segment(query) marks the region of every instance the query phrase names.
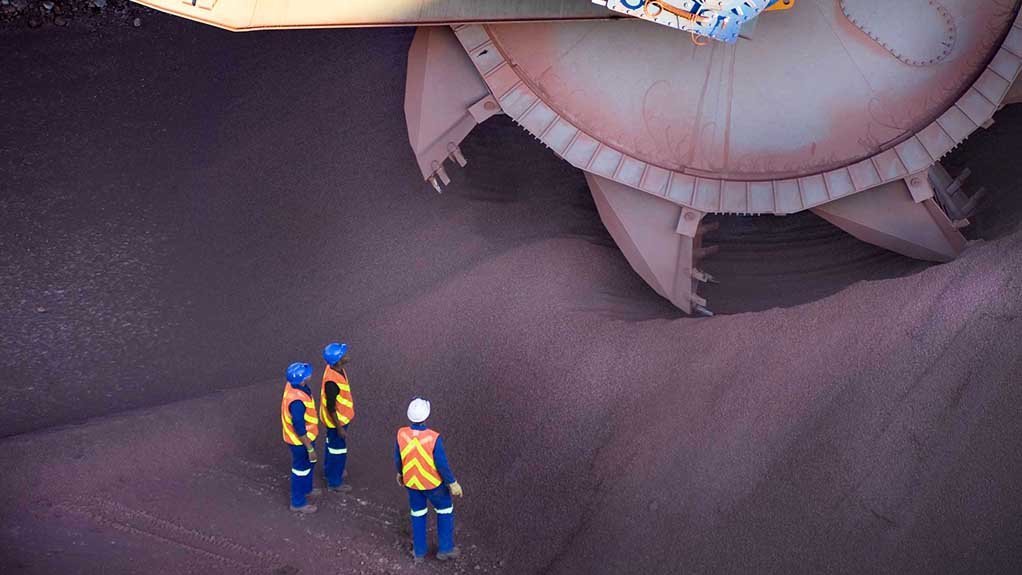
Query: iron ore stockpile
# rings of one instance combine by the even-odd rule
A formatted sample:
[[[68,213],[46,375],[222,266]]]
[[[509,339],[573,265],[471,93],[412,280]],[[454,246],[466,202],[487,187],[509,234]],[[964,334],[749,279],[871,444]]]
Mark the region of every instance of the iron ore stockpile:
[[[15,27],[44,28],[53,26],[60,27],[88,28],[95,32],[97,26],[108,28],[117,24],[125,24],[140,28],[143,22],[142,16],[153,15],[151,11],[125,0],[0,0],[0,23],[8,30]]]
[[[408,143],[402,110],[409,28],[234,34],[129,6],[3,1],[0,66],[0,365],[5,390],[0,435],[0,570],[4,573],[967,573],[1022,573],[1022,419],[1022,237],[1017,226],[1022,209],[1022,109],[1011,105],[944,161],[953,174],[967,166],[988,194],[966,233],[973,242],[957,261],[928,267],[859,242],[807,212],[795,217],[718,217],[718,263],[714,318],[684,317],[643,283],[604,230],[582,175],[508,120],[494,117],[461,143],[472,169],[458,170],[442,196],[424,183]],[[302,517],[287,510],[289,454],[281,443],[277,410],[284,365],[315,359],[323,343],[339,337],[352,345],[351,375],[360,411],[350,433],[350,494],[324,497],[318,513]],[[393,430],[404,423],[404,406],[416,394],[427,396],[466,497],[456,502],[461,559],[452,564],[410,562],[407,497],[393,482]],[[753,280],[765,289],[734,287]]]

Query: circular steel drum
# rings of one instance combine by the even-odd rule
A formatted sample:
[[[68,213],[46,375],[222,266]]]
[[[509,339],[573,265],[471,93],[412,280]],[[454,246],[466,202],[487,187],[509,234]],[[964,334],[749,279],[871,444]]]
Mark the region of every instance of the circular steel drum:
[[[797,178],[846,167],[891,148],[927,127],[954,105],[990,63],[1017,14],[1015,0],[945,0],[941,3],[910,0],[920,11],[871,9],[889,3],[878,0],[800,0],[793,10],[761,15],[749,37],[733,45],[714,42],[698,47],[687,34],[645,21],[561,22],[491,25],[485,28],[489,38],[519,78],[549,109],[603,145],[638,161],[670,171],[725,180],[758,181]],[[911,45],[915,37],[920,54],[935,56],[910,60],[892,47]],[[846,12],[860,15],[854,24]]]

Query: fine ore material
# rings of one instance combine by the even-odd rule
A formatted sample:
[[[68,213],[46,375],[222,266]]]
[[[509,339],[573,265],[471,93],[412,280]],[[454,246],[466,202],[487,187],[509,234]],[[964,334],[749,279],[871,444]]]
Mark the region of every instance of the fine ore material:
[[[635,275],[600,223],[583,176],[503,117],[478,127],[461,147],[469,161],[440,196],[422,180],[408,145],[403,112],[404,70],[412,29],[330,30],[233,34],[149,12],[118,19],[94,9],[64,26],[8,26],[0,39],[0,372],[5,392],[0,407],[0,573],[412,573],[406,494],[393,483],[392,442],[412,396],[426,396],[465,497],[454,502],[461,559],[450,566],[428,560],[415,573],[1022,573],[1022,320],[1021,168],[1022,112],[1010,106],[946,162],[953,172],[969,166],[989,197],[969,233],[976,241],[958,261],[925,266],[861,243],[806,213],[792,218],[726,219],[710,239],[724,248],[706,267],[723,282],[711,295],[721,316],[683,317]],[[349,434],[350,495],[324,494],[317,514],[302,517],[288,511],[289,453],[280,438],[278,411],[285,367],[294,360],[314,363],[317,392],[324,343],[348,341],[356,417]]]

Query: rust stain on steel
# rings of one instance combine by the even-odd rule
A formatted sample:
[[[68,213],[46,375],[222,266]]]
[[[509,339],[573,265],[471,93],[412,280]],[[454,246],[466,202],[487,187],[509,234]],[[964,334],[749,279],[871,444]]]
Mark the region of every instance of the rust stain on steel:
[[[699,48],[677,31],[640,21],[490,25],[485,28],[505,57],[514,62],[515,74],[556,113],[607,146],[661,168],[737,180],[795,178],[848,166],[896,145],[939,118],[974,81],[992,57],[1013,20],[1017,2],[944,0],[938,13],[953,20],[956,37],[952,51],[928,65],[908,65],[849,22],[838,0],[816,0],[782,13],[761,15],[753,39],[731,46],[715,44]],[[899,23],[898,32],[933,36],[926,18]]]

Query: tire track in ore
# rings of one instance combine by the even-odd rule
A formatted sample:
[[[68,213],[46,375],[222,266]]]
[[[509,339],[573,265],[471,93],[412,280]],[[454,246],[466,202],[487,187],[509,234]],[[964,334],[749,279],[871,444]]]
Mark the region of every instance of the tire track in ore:
[[[96,524],[147,539],[154,540],[174,548],[181,549],[218,565],[251,572],[269,572],[277,565],[282,565],[285,561],[277,554],[248,547],[226,537],[209,534],[146,511],[139,510],[101,497],[87,496],[55,504],[56,509],[82,516]]]
[[[353,545],[342,536],[330,531],[324,531],[309,523],[305,523],[305,536],[316,541],[315,548],[333,550],[335,557],[346,555],[360,563],[359,572],[394,574],[410,566],[404,563],[411,558],[411,538],[410,527],[403,519],[407,516],[399,510],[358,496],[354,491],[339,496],[331,494],[324,489],[324,494],[312,500],[320,509],[319,513],[335,514],[339,517],[359,522],[363,528],[367,524],[376,525],[376,529],[361,529],[361,535],[380,542],[372,546]],[[241,465],[251,468],[253,472],[245,472],[226,467],[212,467],[196,472],[195,476],[218,482],[226,481],[263,500],[270,494],[279,493],[283,501],[289,489],[286,475],[276,474],[271,466],[242,460]],[[464,558],[455,565],[416,565],[416,572],[473,573],[490,573],[501,570],[493,558],[473,557],[478,551],[478,546],[465,541],[469,545],[463,546]]]
[[[394,531],[401,518],[400,512],[389,507],[378,505],[369,500],[357,496],[354,491],[341,496],[333,495],[324,489],[324,495],[314,502],[317,506],[342,510],[361,520],[366,520]],[[227,468],[216,467],[197,472],[196,476],[208,478],[215,481],[228,481],[254,495],[264,498],[269,493],[287,493],[288,489],[287,479],[277,479],[273,477],[239,473]]]

